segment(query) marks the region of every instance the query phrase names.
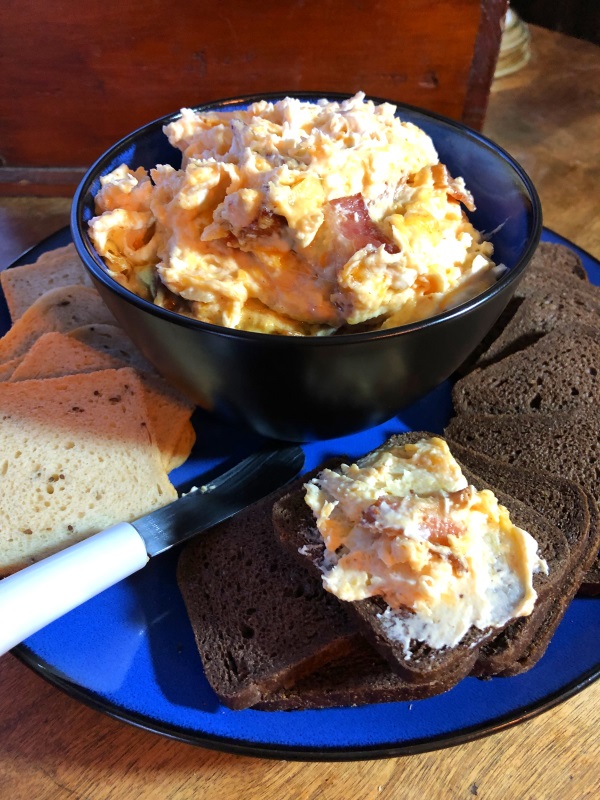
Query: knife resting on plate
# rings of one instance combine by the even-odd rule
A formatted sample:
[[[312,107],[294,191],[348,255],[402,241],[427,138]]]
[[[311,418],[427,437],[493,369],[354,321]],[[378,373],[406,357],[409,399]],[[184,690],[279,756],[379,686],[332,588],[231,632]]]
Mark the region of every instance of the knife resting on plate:
[[[55,554],[0,580],[0,656],[43,627],[94,596],[144,567],[149,559],[230,517],[291,480],[302,470],[305,455],[299,445],[262,451],[248,457],[210,482],[182,496],[177,500],[132,522],[119,523]]]

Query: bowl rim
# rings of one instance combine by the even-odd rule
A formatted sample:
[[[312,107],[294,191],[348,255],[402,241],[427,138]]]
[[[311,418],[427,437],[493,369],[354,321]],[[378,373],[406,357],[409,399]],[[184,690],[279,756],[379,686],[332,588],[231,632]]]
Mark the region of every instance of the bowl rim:
[[[394,337],[433,327],[465,315],[491,300],[520,278],[530,261],[539,243],[543,225],[541,201],[532,180],[517,160],[502,147],[483,134],[458,121],[421,107],[364,93],[364,100],[379,104],[387,103],[395,106],[397,116],[401,116],[402,110],[434,120],[465,135],[508,163],[520,181],[531,203],[531,232],[526,246],[518,261],[489,288],[472,298],[439,314],[414,322],[388,329],[358,332],[346,332],[328,336],[324,335],[288,336],[229,328],[182,315],[151,303],[122,286],[107,273],[105,264],[93,247],[90,238],[82,233],[84,199],[91,185],[116,152],[124,149],[142,133],[150,133],[181,117],[182,108],[144,124],[124,136],[109,147],[89,167],[79,183],[72,200],[70,218],[71,233],[75,247],[86,268],[96,279],[129,303],[155,316],[183,327],[229,338],[265,343],[270,342],[274,346],[319,346],[351,344]],[[245,106],[262,100],[273,102],[289,97],[310,102],[324,99],[342,102],[353,97],[356,93],[334,92],[302,91],[277,91],[234,96],[186,106],[193,111],[201,112],[214,110],[226,111],[230,107]]]

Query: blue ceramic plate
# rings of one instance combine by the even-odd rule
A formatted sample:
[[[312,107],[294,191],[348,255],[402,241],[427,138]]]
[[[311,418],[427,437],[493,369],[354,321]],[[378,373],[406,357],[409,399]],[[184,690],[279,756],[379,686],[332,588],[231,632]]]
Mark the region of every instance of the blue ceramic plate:
[[[547,710],[592,683],[600,674],[600,618],[596,599],[577,599],[572,603],[543,659],[529,672],[518,677],[483,681],[468,677],[448,693],[427,700],[318,711],[271,712],[231,711],[220,705],[206,681],[175,577],[177,549],[153,560],[145,569],[91,600],[33,636],[13,651],[28,666],[70,695],[120,720],[185,742],[237,753],[286,759],[317,760],[344,760],[382,757],[426,751],[463,742],[495,732]],[[359,455],[382,443],[390,434],[416,428],[442,432],[451,410],[449,386],[447,382],[402,415],[368,431],[348,437],[305,445],[307,471],[332,454]],[[200,411],[195,416],[199,440],[189,461],[171,475],[175,484],[181,488],[233,457],[240,457],[260,446],[260,438],[217,422]],[[15,266],[35,260],[43,252],[70,242],[70,232],[65,228],[15,261]],[[593,282],[600,285],[600,264],[573,246],[581,256]],[[2,298],[0,323],[6,331],[10,321]],[[555,234],[545,230],[542,240],[569,244]]]

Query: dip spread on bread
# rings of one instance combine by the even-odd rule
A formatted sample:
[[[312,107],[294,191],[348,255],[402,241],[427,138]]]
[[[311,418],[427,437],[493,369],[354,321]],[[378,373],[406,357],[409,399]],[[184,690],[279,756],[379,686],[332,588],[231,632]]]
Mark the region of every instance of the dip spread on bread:
[[[233,328],[286,335],[327,335],[340,330],[392,327],[434,315],[485,290],[496,280],[499,268],[492,262],[492,247],[471,225],[463,208],[474,210],[474,201],[460,176],[453,177],[440,161],[430,137],[421,129],[396,117],[393,104],[375,105],[360,93],[343,102],[306,102],[289,97],[275,103],[260,100],[247,108],[220,112],[183,109],[179,117],[163,128],[169,143],[183,152],[181,169],[161,164],[148,171],[122,165],[102,178],[88,232],[98,253],[104,258],[109,273],[122,285],[158,305],[204,321]]]
[[[325,587],[342,600],[354,601],[380,595],[388,605],[382,617],[388,637],[400,642],[408,656],[411,640],[423,642],[434,648],[451,647],[459,643],[472,626],[482,630],[505,625],[510,619],[531,614],[536,597],[531,578],[536,571],[547,571],[546,563],[537,555],[537,543],[532,536],[512,523],[508,512],[488,489],[479,491],[469,484],[443,439],[436,437],[375,452],[354,464],[341,466],[338,472],[326,469],[306,485],[306,501],[312,510],[326,547],[323,580]]]

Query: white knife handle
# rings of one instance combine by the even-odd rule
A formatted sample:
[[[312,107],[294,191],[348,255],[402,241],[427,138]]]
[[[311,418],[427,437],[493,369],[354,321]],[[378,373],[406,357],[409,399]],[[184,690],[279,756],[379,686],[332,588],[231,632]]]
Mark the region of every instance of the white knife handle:
[[[144,542],[133,526],[128,523],[120,523],[19,571],[0,581],[0,656],[35,632],[92,597],[142,568],[149,561]]]

